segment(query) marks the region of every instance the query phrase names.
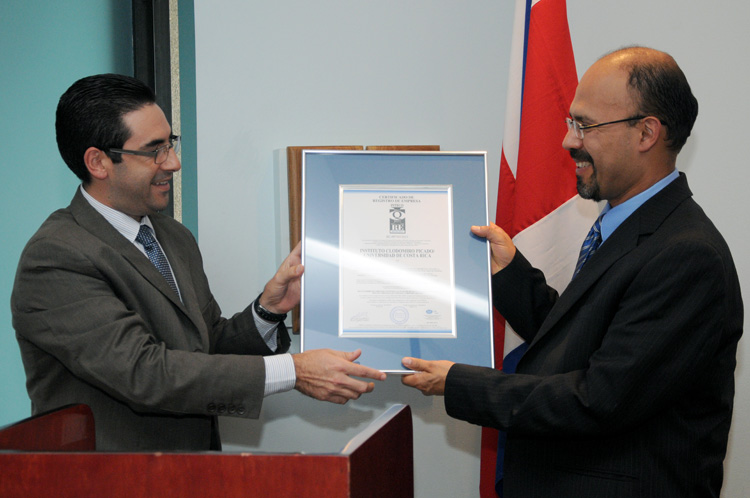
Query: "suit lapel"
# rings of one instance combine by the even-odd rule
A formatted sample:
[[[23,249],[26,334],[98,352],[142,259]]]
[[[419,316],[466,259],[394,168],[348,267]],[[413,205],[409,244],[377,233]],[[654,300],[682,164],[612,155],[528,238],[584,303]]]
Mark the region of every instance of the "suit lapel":
[[[208,351],[209,340],[209,336],[201,313],[200,304],[193,285],[190,270],[190,260],[184,249],[177,244],[171,237],[162,237],[159,241],[169,261],[178,284],[182,298],[181,307],[198,329],[205,347]],[[150,217],[158,238],[161,224],[157,217]],[[169,290],[174,296],[174,292],[166,284]],[[162,276],[162,281],[166,282]]]
[[[191,313],[175,293],[163,276],[145,255],[139,251],[135,245],[124,237],[102,216],[91,206],[78,189],[70,206],[71,213],[79,224],[93,235],[122,255],[144,279],[154,286],[176,307],[190,319],[201,332],[201,337],[206,335],[200,314]],[[190,283],[189,274],[186,269],[188,265],[177,251],[169,250],[163,246],[171,247],[170,243],[160,240],[171,265],[183,297],[188,296],[195,302],[195,293]],[[197,302],[193,309],[198,307]]]
[[[644,238],[654,233],[672,211],[682,202],[692,196],[684,173],[678,178],[647,201],[620,225],[592,256],[581,271],[562,293],[542,324],[529,347],[532,347],[556,325],[563,316],[571,310],[591,287],[619,260],[635,249]]]
[[[626,227],[624,222],[611,237],[592,255],[576,278],[572,280],[553,306],[532,342],[532,345],[537,342],[552,329],[555,325],[566,313],[570,311],[591,287],[605,274],[610,267],[636,247],[638,238],[636,223],[630,223]]]

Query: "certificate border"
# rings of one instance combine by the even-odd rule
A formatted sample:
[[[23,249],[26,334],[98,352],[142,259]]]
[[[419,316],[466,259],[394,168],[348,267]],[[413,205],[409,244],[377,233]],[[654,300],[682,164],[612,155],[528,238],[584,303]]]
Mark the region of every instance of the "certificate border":
[[[489,245],[485,240],[470,234],[470,225],[488,224],[486,152],[358,151],[322,150],[302,150],[302,259],[305,269],[302,279],[302,292],[300,322],[300,351],[322,348],[328,348],[346,351],[362,350],[361,362],[379,370],[392,373],[409,373],[400,362],[405,355],[431,360],[446,360],[494,368]],[[402,185],[449,184],[453,186],[454,217],[453,222],[457,308],[456,317],[457,337],[453,339],[441,338],[379,338],[339,337],[338,332],[339,300],[338,257],[339,240],[338,235],[338,189],[341,184],[380,185]]]
[[[343,259],[342,251],[339,251],[340,262],[339,267],[339,324],[338,331],[339,337],[355,337],[364,338],[369,337],[392,338],[456,338],[455,267],[454,260],[455,256],[453,234],[451,229],[448,235],[449,279],[451,288],[449,297],[450,319],[450,330],[443,331],[410,329],[372,330],[346,330],[343,325],[344,319],[344,293],[340,291],[344,288],[344,274],[341,263]],[[448,225],[453,228],[453,192],[452,185],[418,184],[369,184],[365,185],[357,184],[341,184],[339,188],[339,248],[343,247],[343,218],[344,192],[353,191],[390,193],[394,192],[415,193],[438,192],[447,196],[448,218]]]

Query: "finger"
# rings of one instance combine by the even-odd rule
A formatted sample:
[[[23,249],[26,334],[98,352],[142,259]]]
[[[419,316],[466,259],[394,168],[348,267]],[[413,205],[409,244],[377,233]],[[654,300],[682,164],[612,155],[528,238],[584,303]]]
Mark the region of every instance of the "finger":
[[[411,387],[416,387],[418,383],[418,376],[415,374],[408,374],[410,375],[406,375],[402,376],[401,382],[405,385]]]
[[[355,379],[346,378],[345,384],[344,382],[331,386],[328,391],[328,397],[339,397],[354,400],[358,399],[362,395],[373,391],[375,387],[373,382],[369,382],[359,381]]]
[[[356,381],[356,385],[354,387],[349,389],[352,395],[351,399],[357,399],[360,395],[372,392],[376,385],[372,382]]]
[[[367,378],[382,381],[386,379],[386,374],[382,371],[354,363],[350,363],[347,367],[344,372],[347,375],[352,375],[358,377]]]
[[[298,242],[297,244],[287,256],[282,263],[281,267],[288,266],[293,266],[301,263],[301,242]]]
[[[290,280],[296,279],[300,277],[303,274],[304,270],[304,266],[305,265],[300,264],[296,265],[290,269]]]
[[[320,401],[324,401],[339,404],[344,404],[352,398],[336,394],[325,391],[313,391],[306,394]]]
[[[301,255],[301,241],[299,241],[295,246],[293,250],[291,251],[290,256],[300,257]]]
[[[424,375],[418,374],[410,374],[402,377],[402,383],[406,386],[414,388],[420,391],[423,395],[428,396],[430,395],[429,388],[430,390],[430,383],[424,381]]]
[[[356,400],[363,394],[370,392],[374,389],[374,383],[355,380],[340,374],[330,380],[324,381],[319,380],[311,382],[307,381],[300,382],[294,387],[301,392],[318,400],[327,401],[338,403],[344,403],[348,400]]]
[[[275,277],[287,280],[301,275],[304,267],[301,264],[301,243],[298,243],[295,247],[284,260],[277,270]]]
[[[386,374],[379,370],[356,363],[353,362],[362,355],[361,348],[351,352],[330,351],[333,353],[342,356],[351,363],[345,366],[344,373],[348,375],[352,375],[382,381],[386,379]]]
[[[297,264],[286,267],[280,267],[276,275],[280,281],[280,285],[285,285],[290,282],[300,277],[304,271],[304,265],[300,264]]]

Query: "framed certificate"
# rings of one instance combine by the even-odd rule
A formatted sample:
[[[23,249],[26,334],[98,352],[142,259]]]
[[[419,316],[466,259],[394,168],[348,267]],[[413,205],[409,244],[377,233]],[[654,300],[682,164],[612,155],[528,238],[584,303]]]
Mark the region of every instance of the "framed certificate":
[[[408,373],[400,361],[405,355],[433,360],[443,359],[493,368],[492,314],[488,243],[470,233],[470,226],[488,224],[486,166],[485,152],[387,152],[304,150],[302,160],[302,255],[305,271],[302,278],[301,325],[301,350],[325,348],[349,351],[362,348],[361,363],[391,373]]]

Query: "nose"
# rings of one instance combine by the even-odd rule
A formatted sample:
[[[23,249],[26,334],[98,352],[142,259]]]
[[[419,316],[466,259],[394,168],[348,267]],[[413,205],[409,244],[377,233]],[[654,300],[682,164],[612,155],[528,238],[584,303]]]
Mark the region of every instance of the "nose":
[[[168,151],[168,156],[167,160],[160,165],[162,170],[175,172],[181,170],[181,163],[177,153],[171,147]]]
[[[567,150],[578,149],[582,147],[582,139],[578,138],[575,133],[574,130],[568,129],[566,135],[565,135],[562,143],[562,147]]]

